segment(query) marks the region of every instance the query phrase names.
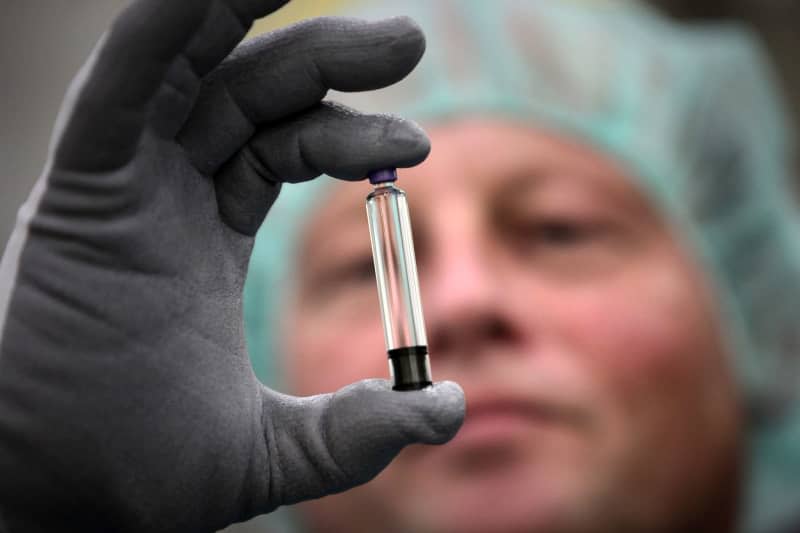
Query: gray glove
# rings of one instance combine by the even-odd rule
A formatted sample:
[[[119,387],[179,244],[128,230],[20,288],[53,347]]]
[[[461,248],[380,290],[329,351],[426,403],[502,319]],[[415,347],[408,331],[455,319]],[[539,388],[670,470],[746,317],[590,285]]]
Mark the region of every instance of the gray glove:
[[[428,138],[414,125],[388,116],[367,116],[321,101],[328,88],[350,91],[379,88],[403,78],[419,60],[425,44],[420,30],[407,18],[368,23],[350,19],[315,19],[252,41],[231,52],[254,20],[284,3],[276,0],[136,0],[115,23],[73,84],[57,125],[50,163],[27,204],[3,260],[0,291],[0,528],[9,531],[211,531],[283,505],[346,489],[373,478],[407,443],[443,443],[454,435],[464,415],[464,398],[458,386],[447,382],[419,392],[393,392],[385,380],[364,381],[329,395],[298,400],[264,388],[253,375],[243,340],[242,289],[254,235],[283,182],[308,180],[322,173],[353,181],[375,167],[416,165],[428,154]]]

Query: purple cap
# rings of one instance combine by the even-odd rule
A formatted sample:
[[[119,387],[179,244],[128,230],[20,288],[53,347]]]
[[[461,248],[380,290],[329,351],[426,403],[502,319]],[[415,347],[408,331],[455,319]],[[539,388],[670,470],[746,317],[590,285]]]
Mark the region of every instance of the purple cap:
[[[367,175],[371,184],[376,185],[381,183],[392,182],[397,180],[396,168],[390,167],[369,172]]]

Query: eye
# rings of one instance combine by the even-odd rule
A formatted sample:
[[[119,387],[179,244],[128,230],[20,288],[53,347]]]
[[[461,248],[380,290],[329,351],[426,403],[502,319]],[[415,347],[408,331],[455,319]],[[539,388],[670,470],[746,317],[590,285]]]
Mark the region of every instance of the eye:
[[[371,254],[351,258],[335,266],[329,271],[328,280],[331,283],[347,284],[356,283],[365,283],[363,282],[375,283],[374,263]]]
[[[567,219],[540,219],[526,224],[518,230],[519,235],[531,244],[547,246],[573,247],[591,243],[601,232],[602,226],[594,223]]]
[[[344,300],[353,301],[354,296],[375,293],[375,279],[372,255],[351,255],[347,254],[334,259],[329,257],[319,260],[314,264],[308,266],[308,273],[301,284],[304,292],[316,301],[325,302],[330,304]]]

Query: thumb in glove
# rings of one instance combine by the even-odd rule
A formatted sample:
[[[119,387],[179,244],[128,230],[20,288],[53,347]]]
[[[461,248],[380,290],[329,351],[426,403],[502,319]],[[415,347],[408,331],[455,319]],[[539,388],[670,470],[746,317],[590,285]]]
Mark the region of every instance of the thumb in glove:
[[[392,390],[389,380],[373,379],[350,385],[335,393],[299,399],[264,388],[262,392],[266,412],[272,413],[265,421],[266,441],[270,447],[271,468],[270,500],[287,504],[342,491],[373,479],[406,445],[414,443],[441,444],[451,439],[460,427],[464,417],[463,390],[454,382],[441,382],[420,391],[397,392]]]

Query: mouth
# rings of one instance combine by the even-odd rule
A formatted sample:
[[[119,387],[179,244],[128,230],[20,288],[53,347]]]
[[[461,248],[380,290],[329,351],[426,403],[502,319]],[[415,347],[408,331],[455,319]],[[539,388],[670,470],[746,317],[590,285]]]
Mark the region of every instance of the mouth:
[[[582,422],[580,415],[572,410],[543,401],[529,398],[495,397],[477,396],[472,400],[468,394],[466,416],[463,426],[452,442],[453,447],[466,448],[495,448],[505,445],[510,445],[530,436],[534,432],[539,433],[546,431],[573,429]]]
[[[572,441],[572,434],[578,429],[575,414],[561,406],[525,396],[513,397],[470,395],[467,389],[467,405],[465,421],[456,436],[446,446],[427,454],[428,468],[441,468],[451,476],[462,478],[479,476],[485,481],[491,477],[495,477],[505,483],[510,479],[515,479],[531,466],[550,454],[553,446],[560,447],[565,438]]]

